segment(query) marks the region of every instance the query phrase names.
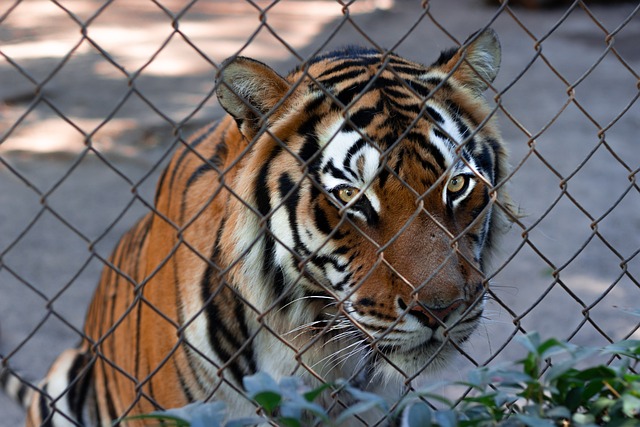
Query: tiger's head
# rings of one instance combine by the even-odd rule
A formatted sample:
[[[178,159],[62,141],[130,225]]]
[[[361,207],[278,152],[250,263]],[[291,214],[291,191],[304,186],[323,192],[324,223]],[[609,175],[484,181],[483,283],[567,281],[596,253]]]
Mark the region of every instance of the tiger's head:
[[[432,66],[424,66],[387,52],[350,48],[314,57],[283,78],[261,62],[239,56],[222,64],[216,91],[221,104],[234,118],[247,143],[246,154],[239,162],[233,182],[230,261],[238,264],[238,289],[259,312],[267,311],[282,322],[281,331],[303,331],[343,347],[352,346],[346,353],[367,359],[363,369],[371,373],[412,376],[434,362],[445,361],[453,348],[466,340],[480,322],[487,283],[484,273],[498,233],[505,226],[510,204],[503,185],[507,174],[506,153],[492,114],[482,94],[498,73],[501,47],[492,29],[473,35],[461,48],[443,52]]]

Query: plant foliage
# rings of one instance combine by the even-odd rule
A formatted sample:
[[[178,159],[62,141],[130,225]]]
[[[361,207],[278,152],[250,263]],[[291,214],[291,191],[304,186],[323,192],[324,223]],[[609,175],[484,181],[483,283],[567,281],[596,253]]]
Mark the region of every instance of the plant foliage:
[[[542,341],[538,334],[534,333],[520,337],[520,342],[528,350],[525,358],[509,366],[481,367],[471,372],[467,382],[451,384],[467,386],[469,392],[455,403],[433,392],[436,387],[411,393],[391,409],[382,397],[356,389],[345,383],[327,384],[315,389],[308,388],[298,377],[287,377],[277,381],[264,372],[244,378],[244,386],[248,396],[261,408],[260,415],[252,418],[228,419],[222,402],[200,403],[136,418],[154,419],[165,426],[188,427],[237,427],[269,423],[287,427],[300,427],[310,425],[341,426],[348,418],[377,408],[402,427],[570,427],[593,427],[597,426],[622,427],[640,426],[640,376],[637,372],[640,359],[640,340],[623,341],[598,349],[584,348],[553,339]],[[354,403],[334,418],[315,400],[327,390],[349,393]],[[588,359],[598,355],[609,357],[611,363],[589,366]],[[431,403],[439,402],[438,409]]]

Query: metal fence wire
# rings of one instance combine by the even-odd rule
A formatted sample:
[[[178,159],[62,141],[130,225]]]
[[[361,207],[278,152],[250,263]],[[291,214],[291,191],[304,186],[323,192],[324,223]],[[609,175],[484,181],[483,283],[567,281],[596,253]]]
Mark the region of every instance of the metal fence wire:
[[[504,183],[519,209],[485,277],[483,322],[466,344],[457,345],[446,366],[429,374],[429,380],[462,379],[470,368],[516,359],[522,352],[514,337],[533,331],[583,345],[602,345],[626,338],[640,338],[638,312],[640,297],[640,190],[636,179],[640,163],[639,130],[640,6],[635,2],[534,2],[367,0],[243,0],[156,0],[127,2],[98,0],[17,0],[0,3],[0,316],[2,360],[33,387],[58,355],[84,337],[83,319],[102,270],[121,273],[108,259],[119,238],[143,215],[154,210],[154,189],[159,176],[176,150],[185,149],[196,130],[224,116],[215,96],[215,79],[225,58],[241,55],[265,62],[283,75],[292,68],[338,46],[359,45],[384,53],[392,50],[409,59],[427,64],[436,60],[443,49],[460,46],[473,31],[491,26],[503,44],[500,74],[485,93],[510,152],[511,171]],[[24,422],[23,412],[4,395],[0,399],[0,425],[13,426]],[[231,379],[232,356],[225,364],[211,362],[216,384]],[[157,403],[145,387],[161,365],[142,378],[131,378],[140,391],[138,397]],[[292,346],[290,336],[277,336],[299,361],[308,349]],[[157,316],[174,325],[174,335],[182,336],[183,326],[175,323],[173,314],[156,309]],[[270,372],[279,375],[313,373],[316,367],[301,363],[297,372]],[[277,205],[265,217],[256,209],[260,221],[278,221]],[[288,248],[306,269],[305,255]],[[461,236],[452,236],[452,256],[460,255],[455,243]],[[272,233],[278,244],[287,246],[288,238]],[[279,334],[266,322],[261,333]],[[117,326],[111,325],[100,339],[107,339]],[[270,313],[254,312],[258,322]],[[344,216],[356,228],[359,220]],[[404,373],[408,384],[414,373]]]

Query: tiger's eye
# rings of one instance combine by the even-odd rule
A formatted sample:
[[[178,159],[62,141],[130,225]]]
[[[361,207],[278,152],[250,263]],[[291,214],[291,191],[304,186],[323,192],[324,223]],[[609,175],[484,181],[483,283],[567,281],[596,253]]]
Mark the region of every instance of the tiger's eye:
[[[464,175],[457,175],[449,180],[447,187],[447,190],[451,193],[457,193],[463,190],[464,189],[468,179],[468,177]]]
[[[337,198],[344,203],[347,204],[353,200],[357,195],[359,192],[359,190],[355,188],[351,187],[342,187],[337,190],[336,195]]]

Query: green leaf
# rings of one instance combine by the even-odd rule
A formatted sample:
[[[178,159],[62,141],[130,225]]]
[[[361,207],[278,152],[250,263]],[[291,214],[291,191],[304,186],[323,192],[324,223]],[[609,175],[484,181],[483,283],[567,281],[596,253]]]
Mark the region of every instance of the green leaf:
[[[338,426],[343,423],[350,417],[367,412],[373,410],[377,408],[382,409],[386,412],[386,402],[385,404],[385,408],[381,407],[379,401],[375,400],[364,400],[352,405],[345,410],[341,412],[335,422]]]
[[[631,383],[632,389],[636,390],[640,392],[640,374],[626,373],[622,376],[622,377],[625,382]]]
[[[623,403],[622,410],[624,414],[628,417],[632,418],[637,417],[640,413],[640,398],[637,397],[630,394],[625,394],[621,396],[621,398]]]
[[[318,387],[303,394],[304,399],[308,401],[308,402],[312,402],[324,391],[332,386],[331,384],[325,383]]]
[[[350,386],[346,386],[345,390],[354,397],[354,398],[363,403],[370,403],[384,410],[385,412],[388,411],[388,406],[386,400],[382,397],[374,393],[363,391],[356,388]]]
[[[266,411],[268,415],[272,415],[274,411],[282,401],[282,392],[280,387],[271,376],[263,372],[259,372],[254,375],[243,377],[243,384],[245,389],[252,398]]]
[[[538,346],[537,351],[541,358],[546,358],[558,353],[566,352],[570,347],[569,343],[564,343],[553,338],[547,340]]]
[[[531,353],[538,354],[538,349],[541,343],[540,337],[537,332],[533,332],[528,334],[521,336],[516,337],[516,341],[522,345]]]
[[[480,405],[474,405],[461,411],[457,407],[458,415],[458,422],[461,427],[481,426],[490,425],[496,425],[495,421],[499,421],[504,418],[504,411],[500,410],[491,410],[487,407]]]
[[[624,340],[608,345],[603,348],[603,354],[610,354],[623,355],[631,357],[636,358],[640,357],[640,340]]]
[[[574,387],[569,390],[564,398],[564,404],[568,407],[570,411],[574,412],[584,403],[582,402],[588,401],[589,397],[585,398],[583,396],[584,391],[584,387]]]
[[[614,378],[617,376],[615,370],[609,367],[600,365],[594,367],[585,369],[581,371],[576,372],[575,377],[576,378],[582,381],[591,381],[595,379],[604,380]]]
[[[545,374],[545,379],[550,382],[551,382],[557,379],[561,376],[565,374],[572,369],[573,369],[577,361],[573,359],[568,359],[570,360],[566,360],[559,362],[554,362],[554,363]]]
[[[500,386],[514,386],[517,388],[522,388],[520,384],[526,384],[532,382],[538,382],[537,377],[533,377],[529,374],[514,370],[501,370],[495,372],[492,381]],[[537,370],[537,364],[535,369]]]
[[[279,393],[271,391],[265,391],[257,394],[253,396],[253,399],[270,415],[274,413],[274,412],[282,401],[282,397]]]
[[[521,361],[523,368],[524,373],[533,379],[537,378],[539,375],[539,365],[540,361],[535,353],[529,353],[526,358]]]
[[[471,396],[463,398],[464,402],[477,403],[485,407],[492,407],[497,405],[501,405],[501,403],[497,403],[496,398],[499,393],[492,393],[476,396]]]
[[[594,414],[594,415],[598,415],[606,411],[615,404],[617,400],[606,397],[600,397],[592,402],[590,406],[590,412]]]
[[[524,424],[529,427],[555,427],[555,423],[548,420],[528,415],[520,414],[516,414],[513,416]]]
[[[577,425],[595,425],[595,418],[594,416],[590,414],[576,413],[577,414],[573,414],[572,419]]]
[[[571,419],[571,411],[566,407],[562,406],[558,406],[548,410],[546,414],[549,417],[555,419],[567,419],[567,420]]]
[[[297,398],[299,399],[284,401],[280,407],[280,413],[283,417],[296,418],[301,418],[303,411],[308,411],[318,417],[326,423],[329,421],[329,417],[325,408],[318,404],[308,401],[301,397]]]
[[[286,427],[301,427],[302,423],[301,425],[301,421],[295,418],[285,417],[280,417],[282,418],[278,418],[278,425]]]
[[[453,406],[453,402],[446,397],[436,393],[418,391],[420,392],[412,393],[407,396],[411,399],[415,399],[416,397],[439,402],[449,407]],[[386,401],[385,404],[386,407]]]
[[[508,393],[499,390],[495,395],[494,399],[495,403],[498,407],[501,407],[505,405],[510,405],[514,403],[517,399],[515,395]]]
[[[205,402],[197,401],[180,408],[174,408],[134,417],[129,417],[132,419],[155,419],[161,421],[162,426],[168,424],[177,427],[203,427],[206,422],[207,427],[216,427],[221,426],[225,416],[225,404],[219,401],[209,402]]]

